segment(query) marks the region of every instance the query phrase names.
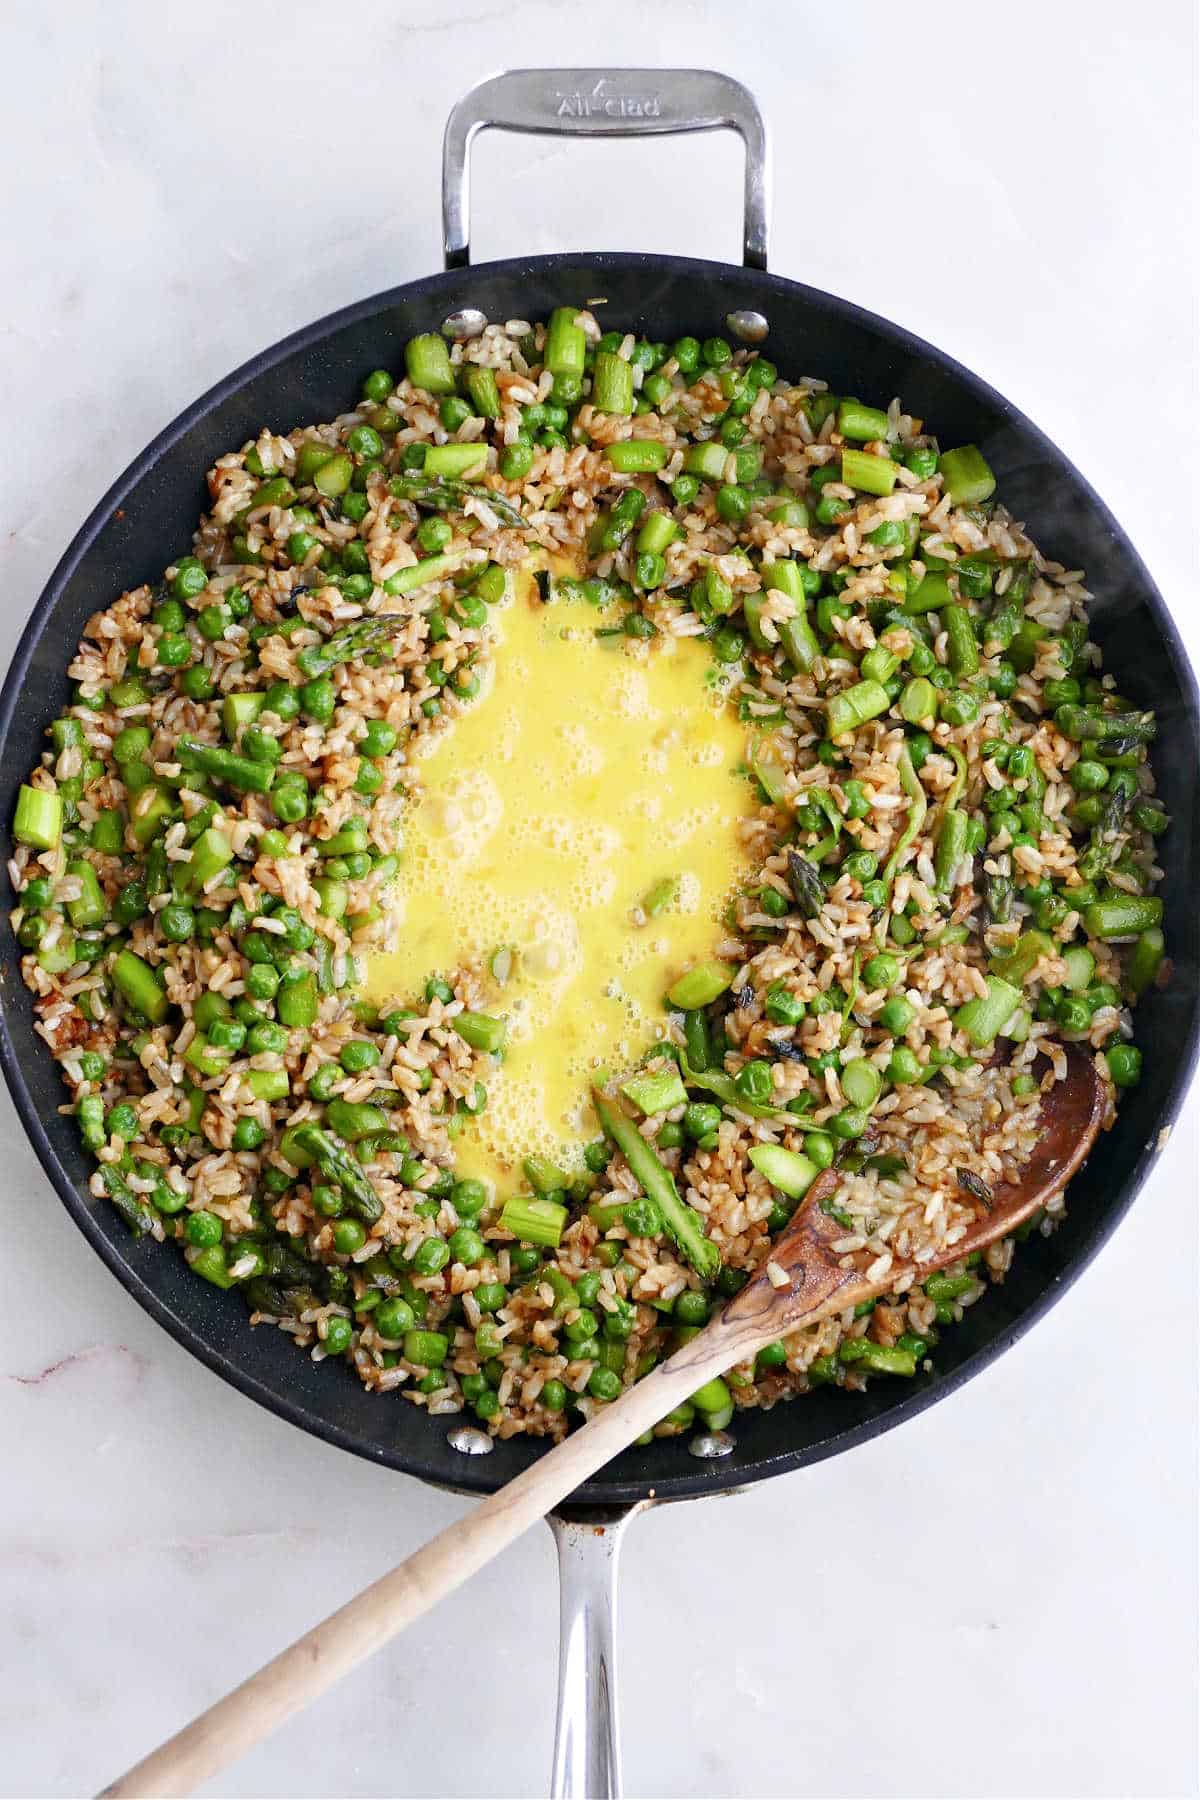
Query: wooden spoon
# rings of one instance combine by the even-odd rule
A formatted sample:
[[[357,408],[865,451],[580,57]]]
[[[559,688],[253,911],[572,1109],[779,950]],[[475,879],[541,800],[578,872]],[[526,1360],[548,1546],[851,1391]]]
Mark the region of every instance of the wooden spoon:
[[[698,1388],[783,1335],[889,1291],[904,1268],[894,1263],[882,1280],[871,1282],[858,1270],[845,1268],[831,1248],[845,1230],[820,1210],[842,1179],[834,1169],[815,1179],[765,1265],[695,1338],[518,1476],[288,1648],[106,1789],[103,1796],[171,1796],[184,1794],[241,1755],[450,1593]],[[1042,1100],[1037,1144],[1017,1184],[998,1186],[967,1235],[920,1267],[922,1277],[1009,1234],[1064,1188],[1089,1153],[1106,1111],[1107,1096],[1086,1046],[1067,1046],[1068,1074]]]

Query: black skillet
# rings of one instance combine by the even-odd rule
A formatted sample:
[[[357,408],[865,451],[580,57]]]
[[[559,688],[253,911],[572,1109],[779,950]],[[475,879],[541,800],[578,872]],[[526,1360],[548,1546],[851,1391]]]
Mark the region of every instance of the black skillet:
[[[1099,1155],[1074,1182],[1066,1225],[1050,1239],[1027,1242],[1008,1280],[942,1340],[935,1372],[855,1394],[825,1389],[795,1405],[738,1415],[732,1451],[717,1462],[694,1459],[678,1439],[627,1452],[578,1496],[593,1506],[714,1493],[843,1452],[944,1397],[1008,1347],[1065,1291],[1108,1237],[1149,1173],[1187,1085],[1196,1048],[1199,911],[1193,899],[1200,807],[1197,688],[1175,627],[1142,561],[1098,496],[1062,452],[994,390],[930,345],[850,303],[766,272],[765,134],[754,100],[736,81],[705,71],[516,71],[483,83],[455,108],[446,131],[443,195],[447,270],[356,304],[299,332],[250,361],[181,414],[120,477],[77,534],[33,611],[0,694],[0,818],[8,829],[18,785],[67,695],[65,667],[86,617],[125,589],[154,578],[187,543],[206,498],[203,475],[218,455],[268,427],[280,431],[338,414],[369,368],[396,366],[403,342],[416,331],[469,329],[472,309],[492,320],[544,318],[554,306],[605,298],[604,320],[658,338],[756,332],[755,314],[768,324],[770,356],[784,372],[814,374],[880,405],[897,395],[948,444],[976,442],[997,474],[1000,497],[1051,556],[1086,570],[1094,593],[1093,632],[1134,703],[1157,711],[1156,775],[1173,825],[1160,843],[1172,983],[1144,1000],[1138,1017],[1146,1070]],[[433,1483],[485,1493],[528,1464],[537,1447],[518,1437],[474,1458],[451,1447],[445,1420],[370,1396],[346,1369],[311,1364],[283,1334],[249,1330],[242,1301],[194,1279],[179,1256],[131,1238],[111,1208],[87,1192],[88,1163],[73,1122],[57,1113],[63,1097],[56,1068],[34,1032],[14,939],[5,931],[0,999],[0,1061],[25,1127],[62,1200],[105,1262],[140,1304],[210,1368],[282,1417],[348,1450]],[[520,258],[470,268],[465,223],[468,148],[476,130],[495,125],[526,132],[612,137],[732,127],[746,143],[745,266],[650,255],[594,252]]]

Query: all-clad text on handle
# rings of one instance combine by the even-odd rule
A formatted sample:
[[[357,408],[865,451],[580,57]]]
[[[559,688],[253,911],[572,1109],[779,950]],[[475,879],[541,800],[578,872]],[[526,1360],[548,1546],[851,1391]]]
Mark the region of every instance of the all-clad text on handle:
[[[508,71],[477,84],[451,111],[444,134],[442,199],[445,260],[448,269],[469,264],[469,153],[476,133],[492,127],[530,134],[619,137],[730,129],[741,136],[745,150],[743,261],[748,268],[767,268],[767,150],[764,123],[755,98],[739,81],[715,71],[662,69],[545,69]]]

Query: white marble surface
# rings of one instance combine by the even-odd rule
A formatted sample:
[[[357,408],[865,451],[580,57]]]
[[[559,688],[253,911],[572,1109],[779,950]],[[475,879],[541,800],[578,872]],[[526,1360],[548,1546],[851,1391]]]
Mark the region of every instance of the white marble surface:
[[[8,184],[0,202],[5,285],[0,381],[6,400],[1,639],[5,656],[66,538],[118,470],[185,403],[255,350],[325,311],[435,266],[440,125],[461,88],[507,62],[719,63],[757,88],[775,136],[774,268],[888,312],[986,375],[1078,459],[1140,545],[1196,650],[1194,350],[1191,9],[1186,2],[917,7],[612,1],[585,14],[549,0],[424,0],[365,8],[65,2],[6,14]],[[630,1793],[677,1795],[1163,1795],[1194,1791],[1194,1321],[1197,1108],[1194,1100],[1130,1220],[1047,1322],[967,1390],[884,1441],[734,1499],[651,1514],[632,1533],[625,1586],[625,1754]],[[148,1322],[92,1255],[55,1198],[1,1097],[0,1188],[8,1276],[0,1345],[1,1789],[10,1795],[87,1793],[459,1511],[462,1503],[313,1443],[224,1387]],[[210,1787],[234,1795],[538,1794],[548,1774],[556,1607],[550,1537],[538,1531],[345,1687]],[[735,255],[739,158],[728,141],[576,147],[491,138],[477,161],[477,256],[591,243]],[[911,111],[892,100],[899,78],[913,85]],[[1155,435],[1172,437],[1166,480]]]

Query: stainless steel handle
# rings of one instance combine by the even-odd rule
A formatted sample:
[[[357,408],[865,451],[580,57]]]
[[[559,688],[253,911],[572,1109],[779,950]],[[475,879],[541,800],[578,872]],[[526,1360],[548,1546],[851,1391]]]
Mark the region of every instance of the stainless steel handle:
[[[631,1519],[649,1503],[634,1506],[568,1510],[547,1515],[557,1546],[560,1587],[559,1687],[551,1793],[553,1800],[619,1800],[621,1790],[616,1671],[616,1618],[618,1561],[624,1533]]]
[[[481,82],[459,101],[449,116],[444,134],[442,195],[445,264],[448,269],[469,265],[469,152],[478,131],[496,127],[529,134],[616,137],[669,134],[729,128],[741,135],[745,151],[743,263],[751,269],[767,268],[767,148],[764,122],[752,93],[737,80],[715,71],[663,69],[510,70]]]

